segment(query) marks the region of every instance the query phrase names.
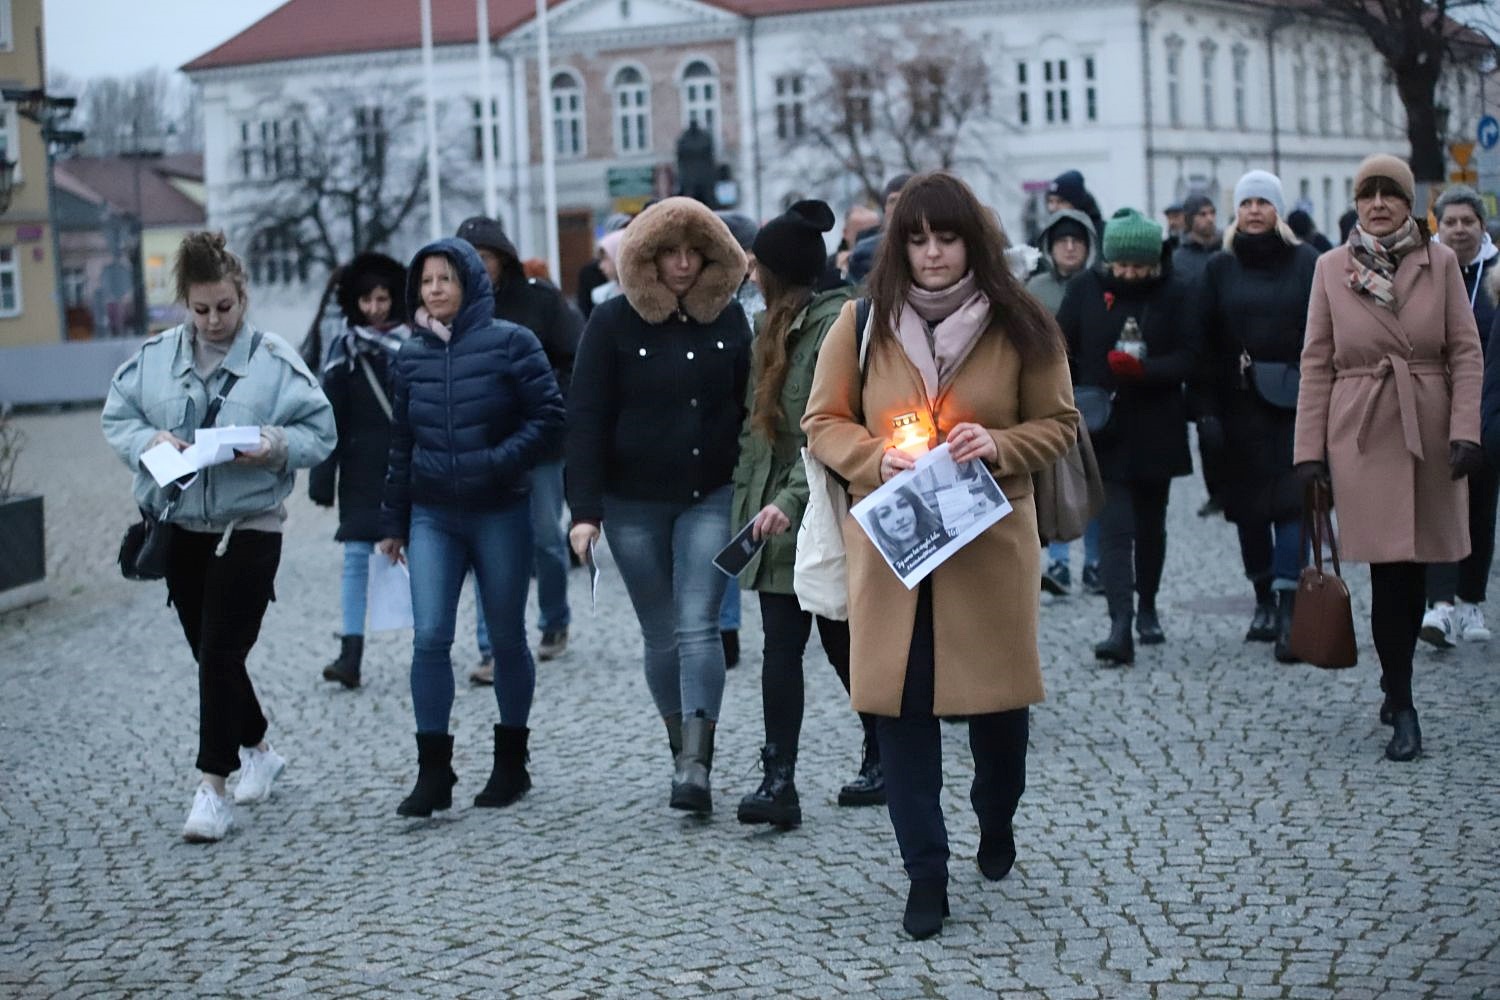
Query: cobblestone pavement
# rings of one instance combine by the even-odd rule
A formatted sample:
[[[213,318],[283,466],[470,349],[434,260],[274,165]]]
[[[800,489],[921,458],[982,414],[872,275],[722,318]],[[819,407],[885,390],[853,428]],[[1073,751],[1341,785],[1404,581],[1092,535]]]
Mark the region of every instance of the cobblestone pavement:
[[[954,914],[940,938],[913,944],[899,930],[905,884],[884,811],[838,809],[835,790],[857,767],[859,730],[821,653],[810,653],[808,712],[799,775],[806,825],[787,834],[738,826],[733,805],[759,778],[758,614],[746,600],[746,663],[730,674],[715,769],[716,814],[698,822],[667,809],[668,755],[641,676],[639,639],[618,577],[606,562],[601,607],[591,615],[583,576],[573,574],[574,642],[564,660],[539,666],[531,765],[536,789],[515,808],[490,811],[469,806],[487,773],[492,694],[461,685],[453,721],[457,738],[455,808],[440,820],[408,821],[393,814],[415,775],[405,633],[372,639],[363,691],[345,694],[317,677],[336,645],[339,556],[332,513],[294,501],[278,593],[251,661],[276,746],[291,762],[271,801],[239,810],[236,832],[216,847],[185,845],[178,836],[194,787],[196,675],[160,585],[123,582],[111,562],[130,509],[126,473],[105,449],[93,411],[23,417],[30,440],[19,479],[46,494],[52,600],[0,618],[0,858],[0,996],[511,996],[1240,997],[1500,997],[1499,643],[1419,656],[1417,690],[1428,754],[1410,766],[1385,763],[1364,569],[1354,570],[1362,665],[1340,674],[1274,664],[1266,647],[1241,643],[1249,606],[1230,527],[1194,517],[1202,487],[1177,481],[1163,613],[1169,644],[1142,651],[1132,671],[1097,671],[1089,648],[1104,632],[1102,600],[1079,596],[1043,608],[1048,701],[1033,713],[1029,789],[1017,817],[1020,862],[1004,883],[985,883],[972,863],[978,833],[965,799],[970,768],[962,726],[945,726]],[[472,665],[473,642],[458,642],[456,672]]]

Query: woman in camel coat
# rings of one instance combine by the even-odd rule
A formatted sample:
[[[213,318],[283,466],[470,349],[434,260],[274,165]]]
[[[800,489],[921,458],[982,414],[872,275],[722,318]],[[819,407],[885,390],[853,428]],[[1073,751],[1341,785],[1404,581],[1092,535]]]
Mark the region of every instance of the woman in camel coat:
[[[1354,180],[1359,223],[1347,244],[1318,258],[1302,356],[1294,460],[1303,479],[1330,479],[1339,522],[1341,555],[1347,560],[1372,564],[1372,633],[1382,669],[1382,720],[1395,728],[1385,754],[1390,760],[1410,760],[1421,751],[1421,739],[1411,693],[1412,659],[1425,606],[1425,564],[1457,562],[1470,552],[1465,477],[1481,464],[1479,406],[1483,368],[1476,326],[1454,252],[1423,237],[1411,215],[1415,186],[1410,168],[1392,155],[1367,158]]]
[[[1005,268],[1005,237],[969,188],[952,175],[933,173],[915,177],[903,188],[869,283],[872,305],[867,366],[861,375],[852,304],[847,305],[822,346],[803,427],[813,454],[849,483],[850,500],[858,502],[915,461],[890,445],[894,418],[915,412],[928,428],[931,447],[947,441],[958,461],[983,458],[1014,507],[1013,512],[955,553],[913,591],[905,588],[852,516],[842,526],[848,554],[852,702],[857,710],[876,714],[891,819],[911,883],[904,924],[915,938],[936,934],[945,916],[948,848],[940,801],[941,743],[937,716],[967,715],[976,771],[971,797],[980,823],[979,868],[992,881],[1005,877],[1016,857],[1011,820],[1024,787],[1029,706],[1044,699],[1037,644],[1039,549],[1030,475],[1055,462],[1075,441],[1077,424],[1065,351],[1054,320]]]

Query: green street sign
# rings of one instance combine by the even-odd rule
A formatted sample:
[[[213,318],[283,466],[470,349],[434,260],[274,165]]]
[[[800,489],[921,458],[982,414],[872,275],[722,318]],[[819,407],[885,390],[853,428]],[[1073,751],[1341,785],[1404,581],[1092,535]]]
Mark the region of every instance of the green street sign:
[[[608,167],[606,173],[606,179],[608,194],[611,198],[632,197],[646,197],[654,194],[654,167],[648,166]]]

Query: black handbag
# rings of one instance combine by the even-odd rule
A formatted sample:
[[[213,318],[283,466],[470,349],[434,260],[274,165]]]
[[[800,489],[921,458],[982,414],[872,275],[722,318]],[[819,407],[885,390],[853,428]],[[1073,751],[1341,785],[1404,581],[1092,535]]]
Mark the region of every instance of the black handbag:
[[[1247,353],[1242,352],[1240,365],[1243,376],[1261,399],[1268,404],[1279,409],[1296,411],[1300,382],[1300,370],[1297,364],[1276,362],[1258,361],[1251,359]]]
[[[126,529],[119,548],[117,559],[122,574],[127,580],[148,581],[163,579],[170,559],[172,530],[169,520],[184,488],[174,482],[168,489],[168,501],[160,515],[153,515],[145,510],[141,510],[141,518]],[[210,403],[199,427],[205,428],[212,426],[216,420],[226,396],[238,381],[238,376],[231,371],[226,376],[217,395]],[[252,357],[261,340],[261,334],[257,331],[253,336],[248,357]]]
[[[1082,416],[1086,428],[1091,434],[1098,435],[1106,429],[1112,417],[1114,393],[1103,387],[1079,385],[1074,387],[1075,406]]]

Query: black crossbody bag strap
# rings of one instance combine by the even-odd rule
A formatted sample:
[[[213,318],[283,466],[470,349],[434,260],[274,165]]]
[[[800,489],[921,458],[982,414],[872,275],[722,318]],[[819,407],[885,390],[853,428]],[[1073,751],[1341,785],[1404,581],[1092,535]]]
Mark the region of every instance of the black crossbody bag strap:
[[[228,372],[217,393],[209,404],[202,421],[198,425],[200,429],[212,427],[216,421],[225,399],[240,378],[235,372]],[[163,515],[163,520],[181,494],[183,488],[175,483],[171,487],[167,510]],[[257,330],[252,337],[250,349],[247,359],[247,364],[261,343],[262,333]]]

